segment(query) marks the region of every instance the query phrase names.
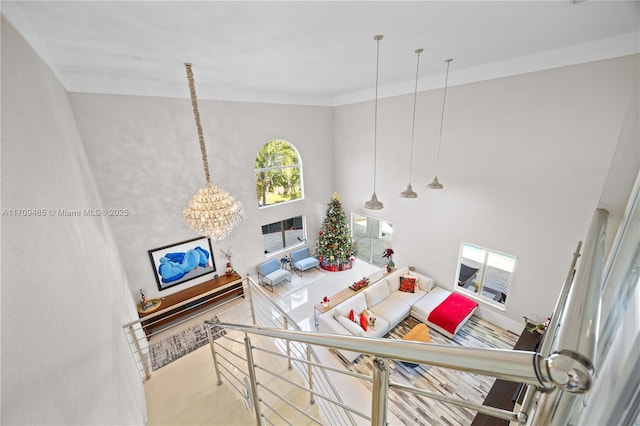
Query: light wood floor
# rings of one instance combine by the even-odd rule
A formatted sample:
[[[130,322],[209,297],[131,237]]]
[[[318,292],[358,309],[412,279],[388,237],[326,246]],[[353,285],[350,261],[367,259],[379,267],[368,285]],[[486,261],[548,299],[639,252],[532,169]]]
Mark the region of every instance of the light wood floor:
[[[254,412],[246,408],[244,398],[228,383],[217,385],[210,349],[207,345],[153,372],[152,377],[144,384],[147,404],[148,425],[251,425],[256,424]],[[315,331],[313,306],[321,300],[323,296],[336,293],[353,281],[371,273],[372,265],[356,263],[355,270],[337,273],[330,273],[313,283],[284,297],[273,294],[274,301],[290,315],[304,330]],[[346,404],[355,407],[366,412],[370,412],[371,400],[370,391],[357,379],[331,373],[332,381],[341,394]],[[246,317],[248,310],[245,300],[239,300],[236,306],[226,306],[220,319],[224,322],[242,322],[229,316],[233,313]],[[323,364],[342,368],[342,362],[329,350],[317,347],[316,351]],[[405,424],[391,412],[388,418],[389,425]],[[306,393],[295,392],[286,396],[290,399],[308,398]],[[277,367],[282,375],[292,373],[283,366]],[[172,333],[172,330],[157,334],[156,338],[163,338]],[[285,424],[281,420],[270,417],[274,424]],[[185,322],[182,327],[189,326],[193,322]],[[358,421],[359,424],[370,424],[366,421]],[[205,318],[196,318],[191,321],[200,321]],[[293,424],[306,424],[300,420]]]

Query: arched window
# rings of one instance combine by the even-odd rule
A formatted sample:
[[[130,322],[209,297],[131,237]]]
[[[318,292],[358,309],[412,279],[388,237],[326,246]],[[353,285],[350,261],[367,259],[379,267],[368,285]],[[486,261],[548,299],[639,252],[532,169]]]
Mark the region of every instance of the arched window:
[[[255,163],[256,189],[259,206],[263,207],[303,198],[302,189],[302,167],[299,155],[294,146],[285,140],[271,140],[261,147],[256,157]]]

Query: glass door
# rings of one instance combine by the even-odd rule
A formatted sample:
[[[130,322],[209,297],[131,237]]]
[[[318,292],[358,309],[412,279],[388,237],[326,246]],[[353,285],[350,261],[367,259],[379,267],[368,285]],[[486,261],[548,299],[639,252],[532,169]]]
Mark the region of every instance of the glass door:
[[[388,248],[392,248],[393,227],[392,223],[383,220],[354,213],[352,213],[352,223],[351,228],[357,252],[356,257],[376,266],[384,267],[388,260],[382,256],[383,252]]]

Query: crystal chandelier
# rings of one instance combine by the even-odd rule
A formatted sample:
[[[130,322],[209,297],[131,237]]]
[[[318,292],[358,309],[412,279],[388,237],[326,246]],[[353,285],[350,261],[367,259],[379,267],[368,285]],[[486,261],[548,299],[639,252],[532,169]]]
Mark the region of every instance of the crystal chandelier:
[[[414,93],[413,111],[413,115],[411,135],[410,155],[409,170],[409,182],[406,190],[400,193],[400,197],[405,198],[417,198],[417,193],[413,191],[411,183],[412,169],[413,150],[414,142],[415,118],[416,112],[417,94],[418,84],[419,63],[420,55],[424,50],[422,48],[414,50],[417,55],[416,75]]]
[[[182,216],[184,223],[203,236],[208,236],[214,240],[219,241],[227,237],[244,216],[242,204],[226,191],[211,182],[207,156],[197,101],[191,64],[185,63],[191,98],[199,140],[200,147],[206,182],[205,186],[199,189],[183,212]]]
[[[376,35],[374,38],[377,44],[376,71],[375,105],[374,110],[374,151],[373,155],[374,159],[373,168],[374,175],[373,184],[373,193],[371,199],[365,202],[364,206],[366,209],[379,210],[384,207],[383,203],[378,200],[375,190],[376,190],[376,168],[377,146],[377,123],[378,101],[378,81],[379,59],[379,47],[380,41],[383,37],[383,35]]]
[[[447,90],[449,70],[450,64],[454,59],[446,59],[445,61],[447,64],[443,97],[442,112],[441,117],[439,138],[437,154],[436,162],[435,175],[433,181],[429,184],[427,186],[428,189],[443,189],[444,186],[440,183],[437,176],[438,170],[441,143],[445,108]]]

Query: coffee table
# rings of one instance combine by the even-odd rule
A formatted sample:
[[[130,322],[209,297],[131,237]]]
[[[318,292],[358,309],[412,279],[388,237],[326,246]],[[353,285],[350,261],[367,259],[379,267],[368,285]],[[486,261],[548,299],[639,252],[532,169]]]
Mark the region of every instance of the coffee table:
[[[430,337],[427,325],[423,323],[420,323],[413,327],[402,339],[406,341],[413,341],[426,343],[430,343]],[[412,362],[401,361],[406,367],[414,368],[420,364],[410,363]]]

